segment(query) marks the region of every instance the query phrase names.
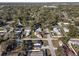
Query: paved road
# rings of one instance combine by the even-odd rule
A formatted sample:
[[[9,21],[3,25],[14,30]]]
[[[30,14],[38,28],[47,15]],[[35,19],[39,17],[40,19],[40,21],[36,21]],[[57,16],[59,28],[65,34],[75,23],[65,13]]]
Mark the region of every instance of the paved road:
[[[47,37],[50,50],[52,56],[53,56],[57,55],[55,53],[55,49],[53,45],[52,40],[54,38],[51,38],[50,34],[51,33],[47,34]],[[49,32],[49,31],[48,30],[48,32]]]
[[[43,51],[34,51],[36,52],[33,51],[30,56],[43,56]]]
[[[24,38],[21,40],[49,40],[46,38]],[[54,36],[53,39],[50,40],[58,40],[59,37],[58,36]]]
[[[74,40],[69,41],[73,44],[79,45],[79,41],[75,40]]]
[[[33,40],[46,40],[48,41],[50,51],[52,56],[53,56],[57,55],[55,53],[55,47],[53,45],[52,40],[56,40],[56,39],[58,36],[51,38],[51,35],[49,34],[47,34],[47,39],[43,38],[39,39],[37,38]],[[21,40],[32,40],[34,39],[32,38],[25,38],[23,39]],[[48,30],[47,32],[49,32]]]
[[[0,44],[0,57],[2,53],[2,49]]]
[[[68,41],[71,42],[72,44],[76,44],[79,45],[79,39],[73,38],[72,38]]]
[[[73,48],[70,41],[68,43],[71,50],[72,48],[72,50],[75,54],[77,57],[77,54],[75,50]]]

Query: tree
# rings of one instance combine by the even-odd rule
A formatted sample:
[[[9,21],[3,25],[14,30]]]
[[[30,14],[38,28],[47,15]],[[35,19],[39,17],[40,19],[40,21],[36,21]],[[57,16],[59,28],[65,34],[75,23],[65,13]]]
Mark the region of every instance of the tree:
[[[62,53],[62,49],[63,48],[59,47],[58,48],[56,51],[56,55],[58,56],[62,56],[63,54]]]
[[[70,37],[76,37],[78,34],[77,35],[78,29],[73,25],[69,25],[69,33],[67,35]]]
[[[62,37],[58,39],[60,40],[65,44],[67,44],[70,38],[68,37]]]

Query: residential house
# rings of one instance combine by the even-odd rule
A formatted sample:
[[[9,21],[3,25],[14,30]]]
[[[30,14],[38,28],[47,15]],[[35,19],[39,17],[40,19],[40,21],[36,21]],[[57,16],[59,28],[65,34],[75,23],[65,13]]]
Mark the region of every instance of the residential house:
[[[26,37],[27,36],[29,35],[31,31],[30,27],[26,27],[24,31]]]
[[[41,35],[42,29],[39,27],[40,28],[36,29],[34,34],[39,38],[42,38],[42,33]]]
[[[42,46],[43,42],[40,40],[36,40],[34,43],[34,49],[40,49]],[[38,38],[37,37],[37,39],[38,39]]]
[[[53,26],[53,28],[52,32],[54,35],[55,36],[61,36],[62,35],[61,30],[59,27],[60,26]]]
[[[65,33],[68,33],[69,32],[69,28],[67,27],[71,24],[67,22],[59,22],[58,25],[63,29]]]

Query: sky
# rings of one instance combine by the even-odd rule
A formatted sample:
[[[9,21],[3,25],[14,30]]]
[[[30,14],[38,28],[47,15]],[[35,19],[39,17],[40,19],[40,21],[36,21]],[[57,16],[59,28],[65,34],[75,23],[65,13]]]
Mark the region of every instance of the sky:
[[[0,0],[0,2],[79,2],[79,0]]]

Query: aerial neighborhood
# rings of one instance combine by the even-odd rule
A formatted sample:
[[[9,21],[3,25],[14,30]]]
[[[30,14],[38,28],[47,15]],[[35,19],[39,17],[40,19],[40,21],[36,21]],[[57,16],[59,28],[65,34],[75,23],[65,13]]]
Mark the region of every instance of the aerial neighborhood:
[[[43,2],[41,5],[41,3],[34,5],[36,4],[19,4],[17,3],[9,5],[9,3],[4,3],[6,4],[0,4],[0,56],[78,56],[79,54],[79,6],[77,5],[58,5],[51,3],[50,4],[46,3],[44,4]]]

